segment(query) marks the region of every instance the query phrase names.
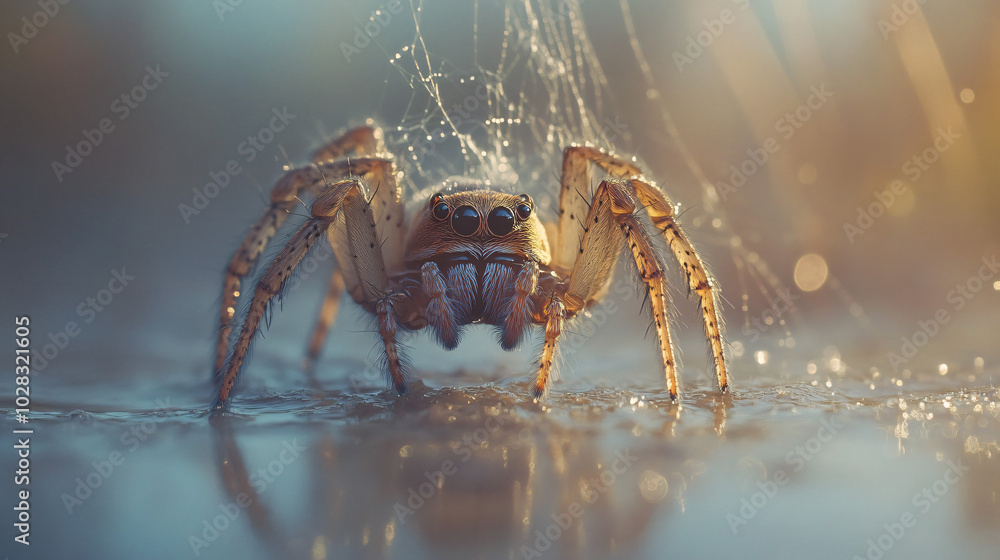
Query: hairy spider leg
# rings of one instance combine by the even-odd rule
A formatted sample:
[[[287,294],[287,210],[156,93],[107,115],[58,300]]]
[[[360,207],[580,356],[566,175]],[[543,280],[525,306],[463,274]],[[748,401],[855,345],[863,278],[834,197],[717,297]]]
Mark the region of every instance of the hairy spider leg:
[[[219,317],[219,328],[213,374],[218,375],[225,361],[242,282],[254,267],[270,241],[298,203],[299,197],[307,194],[300,189],[303,183],[287,175],[271,189],[269,206],[247,234],[227,266],[224,274],[222,302]],[[382,132],[379,128],[363,126],[348,131],[315,151],[310,160],[314,163],[322,163],[351,154],[374,156],[383,152]],[[330,305],[323,302],[313,337],[323,336],[336,315],[336,304]],[[350,175],[351,170],[348,166],[345,172],[330,174],[327,179],[336,180]],[[319,349],[316,344],[310,344],[309,358],[316,359]],[[333,293],[332,288],[335,280],[331,279],[331,290],[327,292],[327,300],[334,296],[339,300],[340,295]]]
[[[706,336],[709,343],[720,390],[728,390],[728,376],[722,340],[723,327],[717,305],[718,291],[716,284],[695,249],[674,219],[673,207],[664,193],[653,184],[642,180],[641,168],[594,147],[571,146],[565,148],[560,185],[560,210],[554,268],[564,274],[571,270],[566,297],[570,318],[580,309],[591,306],[603,296],[610,282],[619,247],[607,240],[616,238],[607,229],[607,215],[602,226],[601,213],[605,205],[614,202],[619,210],[612,213],[631,249],[640,277],[646,285],[657,330],[670,394],[674,400],[679,396],[679,389],[667,315],[667,284],[661,272],[665,267],[642,224],[635,217],[636,207],[644,207],[653,225],[663,234],[671,251],[682,267],[688,279],[689,294],[692,289],[699,296]],[[613,180],[602,182],[591,200],[589,193],[591,183],[590,168],[591,162],[605,171]],[[536,379],[548,378],[548,372],[540,372]]]
[[[356,301],[379,316],[379,329],[385,348],[388,373],[398,390],[405,387],[404,361],[397,346],[395,337],[398,320],[394,304],[399,295],[391,290],[376,225],[377,214],[363,182],[355,177],[330,184],[317,196],[312,205],[310,218],[289,241],[267,269],[256,285],[253,298],[236,340],[220,375],[218,391],[214,404],[215,409],[228,409],[231,393],[251,345],[270,304],[279,295],[295,268],[325,232],[335,239],[334,249],[345,278],[345,287]],[[324,167],[336,165],[328,162],[297,170],[300,180],[326,183]]]

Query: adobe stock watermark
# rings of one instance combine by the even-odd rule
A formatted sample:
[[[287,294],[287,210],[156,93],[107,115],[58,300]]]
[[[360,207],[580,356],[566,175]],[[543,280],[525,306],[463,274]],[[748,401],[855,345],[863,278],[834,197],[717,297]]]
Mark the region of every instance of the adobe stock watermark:
[[[243,511],[251,506],[254,502],[253,498],[245,491],[240,491],[235,497],[234,501],[222,502],[217,505],[220,513],[202,520],[200,536],[196,534],[191,534],[188,539],[188,543],[196,557],[201,555],[202,550],[209,547],[239,518]],[[282,446],[273,460],[266,465],[249,474],[248,481],[258,498],[264,493],[307,448],[297,443],[297,439],[293,438],[292,442],[283,441]]]
[[[210,181],[201,188],[192,188],[193,196],[190,204],[182,203],[178,204],[178,209],[185,224],[190,224],[192,216],[198,215],[207,208],[211,200],[215,199],[231,183],[232,179],[243,171],[240,161],[236,159],[231,159],[218,171],[213,170],[208,173]],[[283,131],[291,121],[297,116],[288,112],[287,105],[280,108],[272,108],[272,116],[267,124],[259,129],[255,134],[249,135],[237,146],[236,151],[241,156],[244,163],[250,163],[270,144],[275,140],[277,133]]]
[[[240,6],[244,3],[244,0],[213,0],[212,6],[220,22],[223,22],[226,16],[234,12]]]
[[[858,216],[854,223],[844,222],[843,228],[849,242],[853,245],[857,237],[862,235],[874,226],[875,221],[886,213],[887,209],[893,205],[898,197],[907,193],[909,189],[903,181],[898,179],[892,182],[884,191],[876,191],[872,194],[876,200],[865,208],[857,207]],[[916,183],[931,166],[938,161],[943,153],[947,151],[962,137],[950,127],[939,127],[931,145],[918,154],[906,160],[902,166],[901,171],[912,183]]]
[[[73,145],[66,145],[66,155],[62,161],[55,160],[50,164],[57,180],[61,183],[66,175],[72,172],[82,164],[84,158],[92,154],[109,135],[116,130],[115,121],[110,117],[104,117],[98,122],[96,127],[91,129],[86,128],[81,131],[83,139]],[[146,66],[146,73],[141,79],[139,84],[114,99],[108,108],[117,118],[118,122],[124,121],[148,97],[149,93],[158,88],[169,74],[161,69],[160,64]]]
[[[91,462],[92,471],[81,477],[77,477],[74,481],[76,485],[72,492],[64,492],[61,498],[68,514],[73,515],[74,509],[81,506],[101,488],[108,479],[124,465],[130,455],[136,451],[142,443],[148,440],[157,430],[157,422],[147,420],[132,426],[121,435],[120,442],[123,450],[116,449],[109,452],[105,459]],[[169,408],[169,398],[162,400],[156,399],[156,409],[161,410]]]
[[[18,33],[11,31],[6,35],[15,55],[19,53],[22,46],[26,45],[30,40],[36,37],[41,29],[48,25],[51,20],[60,13],[61,7],[69,4],[70,0],[37,0],[36,4],[39,9],[29,16],[23,16],[20,20],[21,26]]]
[[[751,148],[746,150],[748,157],[738,166],[730,165],[731,172],[728,183],[724,181],[716,182],[715,186],[718,194],[722,201],[726,201],[731,194],[736,193],[738,189],[746,184],[748,180],[767,164],[770,158],[780,150],[781,144],[777,137],[773,136],[764,140],[759,148]],[[810,93],[805,102],[797,107],[794,111],[787,113],[775,122],[774,129],[784,141],[790,140],[803,125],[812,118],[815,113],[824,107],[834,93],[826,89],[825,83],[818,86],[810,86]]]
[[[910,21],[911,17],[920,12],[920,6],[924,5],[927,0],[905,0],[900,3],[895,3],[892,5],[891,14],[888,20],[880,18],[877,23],[878,28],[884,40],[888,40],[890,35],[898,30]]]
[[[105,288],[98,290],[95,294],[84,299],[75,308],[77,316],[81,318],[84,325],[88,324],[94,321],[98,314],[108,307],[114,300],[136,277],[127,273],[126,267],[110,270],[110,277]],[[48,341],[41,347],[40,351],[33,352],[33,362],[32,373],[37,374],[46,369],[49,364],[57,358],[82,331],[80,324],[72,320],[66,323],[62,329],[54,333],[49,332],[47,337]]]
[[[734,23],[738,14],[731,9],[727,8],[721,10],[717,18],[703,20],[704,29],[686,38],[683,52],[675,50],[671,55],[679,72],[683,73],[685,65],[690,65],[714,44],[715,40],[719,38],[728,26]],[[746,11],[750,4],[750,0],[731,0],[733,4],[738,6],[739,11]]]
[[[843,426],[838,415],[820,419],[820,426],[814,435],[801,444],[796,446],[785,454],[784,459],[789,470],[777,467],[769,479],[756,482],[757,489],[747,497],[740,498],[740,507],[734,513],[726,513],[726,520],[733,534],[737,534],[740,527],[746,525],[775,498],[781,488],[791,480],[789,474],[799,472],[842,430]],[[845,418],[847,413],[843,412],[841,416]]]
[[[393,18],[403,12],[403,8],[400,0],[390,0],[384,8],[380,8],[373,11],[368,20],[363,26],[355,24],[353,42],[342,41],[339,46],[346,61],[350,65],[352,55],[359,54],[380,35],[385,28],[392,22]]]
[[[583,503],[576,501],[571,502],[563,512],[551,514],[552,522],[542,529],[536,529],[534,533],[535,539],[532,546],[522,545],[520,551],[524,560],[541,557],[583,516],[585,505],[592,505],[602,496],[617,482],[618,477],[625,473],[638,459],[627,450],[623,451],[616,451],[615,457],[610,463],[608,468],[601,469],[598,476],[585,481],[583,491]]]
[[[941,330],[943,326],[949,323],[952,317],[947,308],[941,307],[935,311],[931,318],[918,320],[917,325],[918,329],[909,336],[903,336],[901,347],[898,352],[888,352],[887,358],[894,371],[898,374],[900,366],[904,366],[918,354],[919,350],[926,346]],[[963,282],[957,284],[945,296],[946,302],[951,304],[952,312],[960,311],[986,286],[990,286],[990,282],[1000,271],[1000,261],[994,253],[993,256],[981,258],[982,265]]]
[[[917,525],[919,519],[918,515],[926,515],[972,468],[965,466],[959,458],[957,462],[950,460],[945,461],[948,467],[941,476],[931,484],[923,488],[912,496],[911,501],[912,506],[916,508],[917,514],[910,510],[903,512],[897,520],[883,524],[884,532],[866,541],[867,547],[865,555],[855,554],[851,560],[879,560],[899,542],[905,537],[907,533]]]

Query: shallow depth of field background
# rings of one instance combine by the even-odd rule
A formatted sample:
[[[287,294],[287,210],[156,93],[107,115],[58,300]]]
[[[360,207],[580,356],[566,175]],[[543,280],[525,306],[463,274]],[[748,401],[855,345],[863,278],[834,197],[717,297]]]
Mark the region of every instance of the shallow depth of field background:
[[[8,42],[40,8],[33,2],[7,2],[1,9],[4,121],[0,150],[4,179],[0,218],[0,320],[30,314],[36,355],[54,340],[32,378],[32,546],[25,549],[4,535],[0,549],[9,558],[94,557],[404,558],[657,557],[823,558],[994,557],[1000,520],[995,374],[1000,363],[1000,249],[1000,126],[1000,12],[994,2],[816,0],[631,2],[627,5],[649,72],[634,51],[619,2],[426,1],[422,4],[363,2],[244,3],[220,14],[211,2],[68,3],[16,51]],[[633,290],[615,291],[591,319],[574,323],[564,341],[562,374],[545,405],[532,404],[527,388],[539,339],[505,354],[485,328],[448,353],[419,332],[410,341],[419,384],[403,399],[382,391],[368,318],[346,302],[313,378],[299,366],[333,259],[320,261],[277,310],[236,393],[236,417],[211,421],[205,415],[222,271],[286,165],[303,165],[313,147],[370,117],[383,125],[415,191],[457,172],[517,181],[511,188],[549,204],[563,140],[593,141],[637,159],[683,210],[681,222],[722,285],[734,391],[730,398],[716,395],[697,312],[674,268],[675,344],[682,357],[683,409],[667,400],[657,346]],[[443,109],[487,154],[461,156],[456,139],[422,141],[440,128],[441,110],[415,74],[430,62]],[[57,178],[52,166],[106,117],[115,126],[77,167]],[[284,107],[295,117],[248,161],[239,146]],[[180,211],[232,159],[242,170],[195,215]],[[167,76],[123,117],[115,102],[158,66]],[[474,95],[476,78],[503,95],[462,117],[453,107]],[[116,272],[136,277],[100,311],[85,311]],[[373,42],[351,51],[349,46],[377,9],[382,19]],[[9,480],[0,494],[3,526],[11,527],[14,490]],[[103,477],[98,466],[117,450],[126,460]],[[5,445],[0,468],[12,473],[15,455]],[[8,382],[3,426],[14,427]],[[481,124],[496,114],[519,122]],[[605,78],[594,90],[594,60]],[[457,472],[434,478],[449,460]]]

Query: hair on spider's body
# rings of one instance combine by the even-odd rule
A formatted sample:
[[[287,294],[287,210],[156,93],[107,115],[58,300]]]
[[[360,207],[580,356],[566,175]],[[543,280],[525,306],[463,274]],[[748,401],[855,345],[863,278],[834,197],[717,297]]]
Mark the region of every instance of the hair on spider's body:
[[[343,291],[374,317],[384,371],[399,394],[406,393],[410,370],[399,339],[407,332],[427,328],[446,349],[456,348],[469,324],[492,325],[504,350],[516,348],[533,328],[541,327],[544,334],[533,388],[536,399],[547,392],[564,323],[602,300],[610,285],[615,266],[623,253],[630,253],[658,338],[669,394],[676,400],[679,389],[669,330],[667,288],[664,260],[650,233],[659,234],[684,271],[689,291],[697,292],[720,390],[728,389],[716,285],[676,221],[672,204],[660,189],[643,179],[639,167],[590,146],[570,146],[564,150],[561,173],[558,222],[545,225],[539,220],[531,196],[498,191],[472,179],[449,179],[406,224],[393,158],[384,152],[381,129],[365,126],[351,130],[314,153],[312,165],[289,171],[275,185],[268,208],[252,229],[226,269],[216,357],[216,409],[228,408],[237,377],[243,368],[255,334],[296,266],[325,233],[337,260],[309,347],[309,358],[315,359],[335,318]],[[302,193],[313,196],[309,218],[274,257],[258,281],[238,333],[230,345],[235,306],[241,284]],[[607,176],[594,186],[590,173],[594,164]]]

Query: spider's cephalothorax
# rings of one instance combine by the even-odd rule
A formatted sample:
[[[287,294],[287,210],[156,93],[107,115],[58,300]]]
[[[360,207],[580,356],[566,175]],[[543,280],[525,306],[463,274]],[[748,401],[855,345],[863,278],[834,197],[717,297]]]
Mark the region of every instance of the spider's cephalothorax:
[[[499,327],[501,345],[506,349],[514,348],[532,323],[532,310],[540,293],[536,289],[540,266],[547,266],[551,260],[543,225],[535,215],[533,201],[525,194],[515,196],[495,191],[470,189],[447,195],[440,193],[433,195],[426,209],[415,217],[407,242],[404,265],[408,270],[421,270],[421,287],[430,300],[422,316],[442,344],[450,350],[459,344],[462,326],[477,322]],[[524,293],[519,297],[519,282]],[[480,185],[470,182],[473,189]]]
[[[446,349],[457,347],[464,327],[475,322],[494,326],[503,349],[514,349],[534,325],[544,326],[544,342],[533,387],[536,398],[546,392],[564,322],[602,299],[619,258],[627,247],[649,300],[671,397],[676,399],[679,391],[667,317],[667,289],[663,260],[650,235],[663,235],[672,253],[682,266],[690,289],[698,295],[720,389],[726,391],[728,382],[714,282],[674,218],[673,207],[664,193],[642,177],[639,167],[592,147],[568,146],[563,153],[558,223],[551,225],[552,249],[531,197],[490,190],[474,180],[450,181],[421,208],[407,229],[393,159],[383,151],[381,130],[368,126],[354,129],[315,152],[312,165],[287,172],[272,191],[270,207],[252,229],[227,268],[216,357],[216,409],[228,407],[232,390],[268,306],[312,246],[326,234],[338,261],[308,351],[314,360],[335,317],[342,291],[376,318],[387,376],[400,394],[406,391],[408,375],[398,340],[403,332],[428,327]],[[272,261],[256,285],[250,306],[229,352],[229,338],[241,282],[303,194],[312,194],[311,216]],[[592,164],[607,174],[590,197]],[[639,216],[644,212],[655,232]]]

